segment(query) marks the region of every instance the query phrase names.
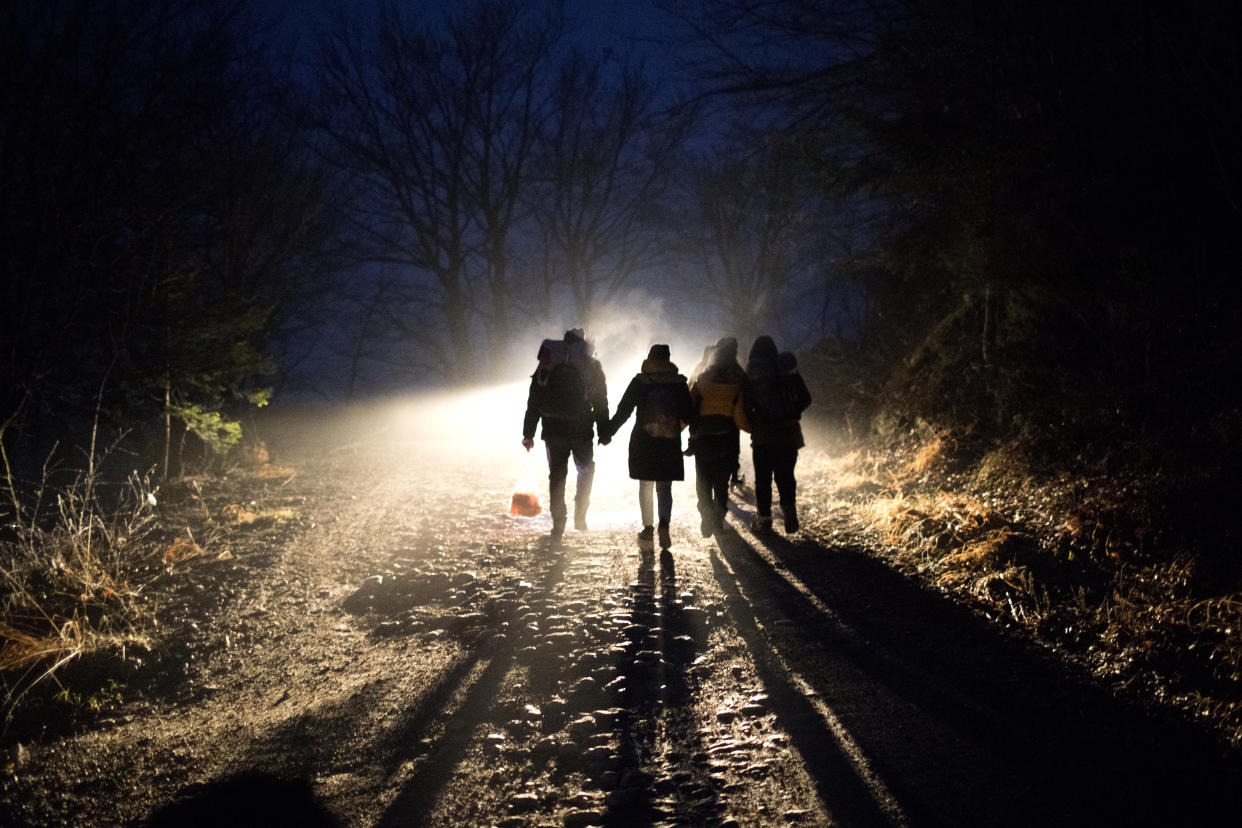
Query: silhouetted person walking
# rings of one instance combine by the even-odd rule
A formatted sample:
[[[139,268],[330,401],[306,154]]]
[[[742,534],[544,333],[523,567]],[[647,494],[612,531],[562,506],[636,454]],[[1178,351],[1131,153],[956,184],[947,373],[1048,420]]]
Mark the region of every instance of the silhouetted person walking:
[[[797,517],[795,467],[799,449],[805,445],[799,420],[802,412],[811,404],[810,394],[796,367],[796,360],[792,353],[779,353],[772,337],[764,335],[757,338],[750,352],[746,372],[751,384],[751,442],[754,467],[757,516],[750,529],[758,533],[770,532],[772,527],[771,509],[773,479],[779,492],[786,533],[795,533],[800,525]]]
[[[729,481],[737,467],[740,448],[740,430],[750,430],[748,414],[750,392],[748,376],[737,361],[737,339],[728,337],[720,340],[712,350],[705,367],[690,387],[690,394],[698,415],[691,439],[696,470],[696,484],[702,536],[707,537],[723,530],[727,512]]]
[[[618,405],[609,426],[609,434],[615,434],[636,409],[636,420],[629,442],[629,473],[631,478],[639,481],[639,503],[643,528],[638,537],[640,546],[650,548],[653,538],[652,494],[654,490],[658,503],[658,527],[662,566],[671,571],[672,560],[668,550],[671,545],[670,524],[672,504],[671,481],[685,479],[680,435],[683,425],[694,421],[695,413],[685,378],[671,361],[669,347],[663,343],[652,346],[638,373],[630,382]]]
[[[563,340],[544,340],[539,352],[539,367],[532,376],[523,426],[523,445],[529,451],[533,446],[536,427],[542,418],[542,438],[545,442],[549,471],[550,512],[553,520],[552,535],[554,540],[562,538],[567,518],[567,509],[565,493],[569,457],[573,457],[576,469],[575,529],[585,531],[594,471],[593,448],[595,429],[599,431],[601,444],[607,444],[610,438],[606,382],[602,367],[594,355],[593,345],[586,339],[582,329],[573,329],[565,333]]]

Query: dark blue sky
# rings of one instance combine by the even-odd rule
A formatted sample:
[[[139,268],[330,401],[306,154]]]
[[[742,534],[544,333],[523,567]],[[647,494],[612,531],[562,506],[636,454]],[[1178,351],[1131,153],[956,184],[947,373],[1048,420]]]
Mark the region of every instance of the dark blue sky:
[[[668,17],[647,0],[565,0],[564,8],[571,35],[587,46],[622,47],[636,38],[641,42],[657,38],[668,30]],[[364,14],[374,9],[379,0],[252,0],[262,14],[283,19],[282,29],[291,37],[306,40],[313,32],[314,22],[327,14],[341,8]],[[409,0],[407,8],[427,11],[431,15],[460,8],[463,0]],[[646,57],[659,64],[665,59],[664,49],[645,46]],[[556,0],[541,0],[551,7]]]

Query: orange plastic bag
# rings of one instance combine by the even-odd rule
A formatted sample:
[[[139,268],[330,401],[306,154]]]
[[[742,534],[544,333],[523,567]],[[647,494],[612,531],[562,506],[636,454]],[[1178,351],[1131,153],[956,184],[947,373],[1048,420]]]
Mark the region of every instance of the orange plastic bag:
[[[509,512],[512,515],[531,517],[540,514],[542,510],[536,491],[533,469],[533,455],[530,455],[518,480],[513,492]]]

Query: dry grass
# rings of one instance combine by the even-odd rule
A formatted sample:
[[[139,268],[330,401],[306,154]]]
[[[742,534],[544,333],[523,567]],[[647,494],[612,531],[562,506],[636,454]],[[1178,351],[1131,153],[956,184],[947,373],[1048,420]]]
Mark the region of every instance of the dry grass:
[[[59,669],[86,653],[123,648],[129,643],[145,643],[143,628],[149,614],[142,597],[144,587],[159,573],[160,553],[152,538],[159,523],[158,501],[152,476],[134,471],[120,485],[106,483],[100,470],[113,447],[96,454],[93,434],[85,469],[65,485],[53,485],[47,463],[40,481],[24,492],[17,483],[0,439],[0,520],[10,529],[0,542],[0,682],[6,701],[6,722],[22,699],[45,680],[55,681]]]
[[[239,526],[263,523],[283,523],[296,519],[297,515],[296,511],[287,508],[281,509],[266,509],[260,508],[255,504],[246,505],[233,503],[225,505],[221,511],[221,516],[225,523]]]
[[[1166,560],[1152,553],[1159,521],[1110,479],[1039,481],[1014,450],[995,450],[966,471],[954,455],[958,442],[948,433],[925,430],[918,438],[888,450],[860,450],[824,460],[799,478],[810,498],[827,502],[838,527],[842,518],[876,543],[877,551],[895,566],[972,605],[992,619],[1016,627],[1082,663],[1115,686],[1211,721],[1233,743],[1242,743],[1242,594],[1218,588],[1193,553]]]
[[[203,548],[191,538],[178,539],[167,546],[162,556],[162,562],[166,565],[174,564],[201,557],[206,554]]]
[[[81,625],[75,621],[68,621],[55,628],[55,634],[34,635],[0,621],[0,671],[7,672],[26,669],[34,664],[50,659],[56,659],[81,649]]]
[[[122,652],[131,643],[147,646],[146,631],[152,620],[145,592],[155,580],[201,558],[223,559],[231,555],[212,551],[222,533],[290,523],[298,517],[292,508],[267,508],[252,500],[209,506],[201,481],[193,479],[175,481],[167,487],[169,506],[149,475],[131,474],[123,486],[100,496],[105,487],[99,472],[102,457],[89,459],[87,469],[66,486],[51,486],[46,470],[42,481],[29,492],[20,492],[11,473],[0,475],[0,521],[16,529],[0,543],[0,678],[10,717],[16,705],[39,683],[55,679],[60,668],[88,652]],[[250,479],[282,485],[293,478],[295,471],[264,462],[244,473]],[[201,524],[197,539],[187,523],[173,533],[170,516]]]
[[[933,432],[928,439],[919,446],[904,470],[904,476],[913,479],[922,478],[932,471],[943,458],[953,442],[950,434],[946,431],[941,429]]]
[[[133,476],[116,509],[105,510],[98,500],[95,482],[85,477],[55,495],[56,509],[42,519],[32,511],[17,520],[18,536],[0,545],[0,666],[8,716],[35,686],[54,677],[63,666],[87,653],[119,647],[142,640],[146,609],[142,600],[142,588],[149,579],[154,550],[146,538],[154,526],[156,503],[143,478]]]
[[[157,580],[172,577],[185,566],[203,558],[224,559],[231,554],[215,551],[225,532],[290,521],[297,516],[291,509],[265,509],[256,504],[210,505],[199,480],[177,480],[167,486],[168,503],[149,475],[131,474],[124,486],[108,488],[100,479],[98,463],[93,463],[67,486],[54,487],[45,480],[24,495],[16,490],[12,476],[0,477],[0,520],[17,529],[0,542],[0,685],[7,721],[35,688],[48,684],[70,697],[74,692],[60,684],[64,666],[89,654],[123,657],[130,648],[150,649],[154,610],[148,596]],[[264,477],[263,468],[249,473],[263,480],[287,480],[293,473],[286,468]]]
[[[269,463],[264,463],[252,471],[253,476],[262,480],[281,480],[283,485],[291,481],[296,475],[296,471],[290,468],[276,465]]]

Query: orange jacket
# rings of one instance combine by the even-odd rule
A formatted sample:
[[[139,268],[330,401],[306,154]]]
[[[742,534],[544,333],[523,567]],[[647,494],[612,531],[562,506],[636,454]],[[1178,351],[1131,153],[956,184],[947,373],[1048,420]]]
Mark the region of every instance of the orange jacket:
[[[691,389],[691,397],[698,409],[700,419],[697,432],[702,434],[725,433],[734,428],[750,432],[750,423],[746,413],[745,394],[746,378],[740,371],[735,372],[715,371],[710,369],[702,374]]]

